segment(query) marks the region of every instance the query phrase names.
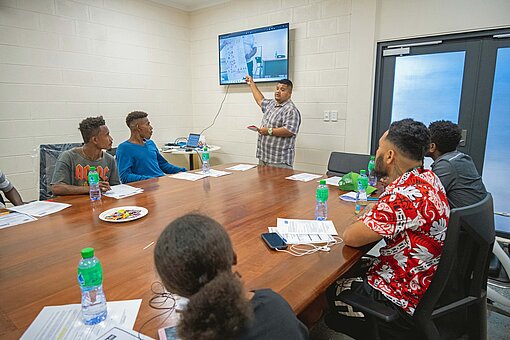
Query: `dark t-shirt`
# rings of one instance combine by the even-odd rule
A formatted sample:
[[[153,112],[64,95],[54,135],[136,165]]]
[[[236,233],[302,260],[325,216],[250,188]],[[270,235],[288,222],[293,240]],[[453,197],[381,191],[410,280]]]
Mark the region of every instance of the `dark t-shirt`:
[[[484,199],[487,194],[486,189],[478,172],[470,156],[458,151],[453,151],[444,154],[437,158],[432,165],[432,170],[439,178],[445,189],[449,203],[451,208],[458,208],[474,204]]]
[[[255,318],[250,326],[236,338],[239,340],[258,339],[293,339],[297,340],[309,338],[308,329],[297,318],[290,306],[281,296],[269,289],[254,290],[255,296],[250,300],[253,309]]]

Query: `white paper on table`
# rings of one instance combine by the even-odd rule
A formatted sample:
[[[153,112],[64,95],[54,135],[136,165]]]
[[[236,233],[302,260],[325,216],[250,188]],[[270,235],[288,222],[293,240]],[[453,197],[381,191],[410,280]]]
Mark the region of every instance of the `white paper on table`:
[[[284,233],[282,234],[279,232],[277,227],[268,227],[269,232],[273,232],[279,234],[282,238],[286,244],[298,244],[321,243],[325,243],[334,241],[334,239],[331,235],[323,234],[296,234]]]
[[[246,164],[240,164],[227,168],[226,169],[226,170],[243,171],[245,171],[253,168],[257,166],[258,165]]]
[[[121,184],[117,185],[111,186],[111,189],[103,194],[105,196],[114,198],[118,199],[131,196],[139,193],[143,192],[143,189],[130,186],[126,184]]]
[[[0,229],[11,227],[16,225],[25,223],[37,220],[38,219],[29,215],[16,212],[10,212],[8,213],[3,213],[0,217]]]
[[[221,170],[210,169],[210,170],[209,174],[204,174],[202,170],[195,172],[197,174],[212,177],[220,177],[226,175],[232,174],[232,172],[220,171]]]
[[[356,202],[357,194],[356,192],[348,192],[348,193],[340,195],[339,198],[345,201],[352,202]]]
[[[98,324],[91,326],[86,325],[82,322],[81,315],[81,304],[74,304],[59,306],[47,306],[43,308],[36,318],[22,336],[21,339],[57,339],[61,340],[70,339],[78,339],[82,340],[95,339],[113,327],[118,326],[129,329],[133,328],[141,303],[141,299],[131,300],[107,302],[108,315],[106,320]]]
[[[342,177],[336,176],[325,179],[327,180],[326,181],[326,184],[329,185],[338,186],[340,181]]]
[[[181,179],[185,180],[194,181],[207,177],[207,176],[195,173],[189,172],[179,172],[179,173],[172,175],[168,176],[168,177],[177,179]]]
[[[307,182],[312,180],[318,178],[322,177],[322,175],[311,174],[307,173],[299,173],[301,174],[296,174],[285,178],[287,179],[299,181]]]
[[[280,235],[289,233],[290,234],[319,234],[338,235],[335,227],[332,221],[328,220],[327,221],[309,220],[289,219],[277,218],[277,228]]]
[[[30,203],[22,205],[9,208],[9,210],[14,211],[21,213],[30,215],[36,217],[42,217],[50,214],[55,213],[71,206],[70,204],[53,202],[47,201],[35,201]]]
[[[114,326],[101,336],[96,339],[99,340],[136,340],[140,339],[143,340],[155,340],[150,337],[133,330],[118,326]]]

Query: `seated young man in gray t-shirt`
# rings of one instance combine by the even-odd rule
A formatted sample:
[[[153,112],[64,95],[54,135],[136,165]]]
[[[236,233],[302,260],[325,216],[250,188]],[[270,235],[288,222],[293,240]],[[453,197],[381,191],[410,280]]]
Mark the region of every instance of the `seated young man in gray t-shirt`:
[[[433,159],[432,170],[439,178],[445,189],[449,203],[451,208],[458,208],[474,204],[482,200],[486,196],[487,192],[480,176],[470,156],[456,150],[461,138],[461,130],[458,125],[450,121],[441,120],[433,122],[428,127],[431,137],[431,141],[430,148],[427,155]]]
[[[114,157],[102,150],[111,148],[113,140],[102,116],[85,118],[80,124],[79,128],[84,141],[84,145],[64,152],[60,155],[56,163],[51,185],[52,192],[56,195],[63,195],[86,194],[89,192],[88,181],[88,172],[91,166],[95,166],[101,180],[99,185],[102,192],[110,191],[110,185],[116,185],[120,184],[116,163]]]

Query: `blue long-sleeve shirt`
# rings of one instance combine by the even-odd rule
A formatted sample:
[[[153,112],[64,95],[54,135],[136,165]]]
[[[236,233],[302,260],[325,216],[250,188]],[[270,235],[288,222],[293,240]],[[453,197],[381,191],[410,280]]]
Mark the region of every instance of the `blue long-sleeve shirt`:
[[[135,144],[128,141],[123,142],[117,147],[116,158],[120,178],[123,184],[124,183],[134,182],[151,178],[164,176],[164,174],[171,174],[186,171],[185,168],[175,166],[167,162],[165,158],[160,154],[158,148],[152,140],[146,140],[144,145]]]

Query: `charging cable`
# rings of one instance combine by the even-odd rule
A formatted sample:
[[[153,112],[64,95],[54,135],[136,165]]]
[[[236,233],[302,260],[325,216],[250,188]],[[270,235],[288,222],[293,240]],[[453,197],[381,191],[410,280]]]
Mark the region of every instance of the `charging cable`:
[[[315,253],[322,251],[327,252],[331,251],[331,247],[332,247],[338,244],[343,243],[343,239],[337,236],[333,236],[334,241],[329,241],[322,245],[318,245],[310,243],[296,244],[292,244],[288,250],[275,249],[280,252],[284,252],[297,257],[303,256]]]

